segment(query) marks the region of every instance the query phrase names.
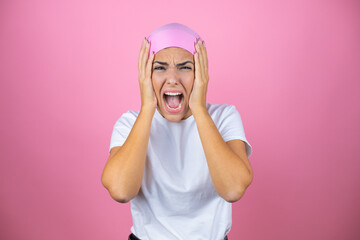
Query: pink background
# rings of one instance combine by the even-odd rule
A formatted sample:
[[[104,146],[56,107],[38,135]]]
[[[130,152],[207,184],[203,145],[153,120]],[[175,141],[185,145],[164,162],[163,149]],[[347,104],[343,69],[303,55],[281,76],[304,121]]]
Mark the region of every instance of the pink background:
[[[250,158],[254,171],[254,180],[241,200],[233,204],[233,223],[229,239],[262,240],[266,239],[295,240],[312,239],[341,240],[360,239],[360,187],[360,155],[358,149],[360,140],[360,65],[360,2],[355,0],[323,1],[286,0],[260,1],[117,1],[26,1],[2,0],[0,4],[0,103],[1,107],[0,224],[0,239],[13,240],[113,239],[126,240],[132,224],[129,204],[116,203],[101,184],[101,174],[106,161],[113,125],[124,111],[140,109],[140,100],[137,78],[137,62],[141,41],[156,28],[169,22],[180,22],[194,29],[205,39],[208,52],[210,77],[208,102],[234,104],[241,114],[247,138],[253,146],[253,154]]]

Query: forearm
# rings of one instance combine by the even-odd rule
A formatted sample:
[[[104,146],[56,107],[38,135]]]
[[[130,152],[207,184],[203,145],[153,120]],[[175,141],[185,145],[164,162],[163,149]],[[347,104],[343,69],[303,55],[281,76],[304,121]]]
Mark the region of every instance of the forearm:
[[[108,161],[105,166],[102,177],[104,186],[108,189],[112,196],[115,196],[122,201],[127,202],[136,196],[141,186],[142,181],[147,149],[149,139],[151,124],[154,113],[155,110],[151,109],[142,108],[139,114],[127,139],[118,152],[110,159]]]
[[[220,196],[226,200],[231,201],[235,201],[241,197],[246,189],[252,181],[252,176],[249,169],[239,156],[233,152],[223,139],[212,119],[206,109],[202,109],[193,113],[202,144],[205,154],[210,173],[215,189]]]

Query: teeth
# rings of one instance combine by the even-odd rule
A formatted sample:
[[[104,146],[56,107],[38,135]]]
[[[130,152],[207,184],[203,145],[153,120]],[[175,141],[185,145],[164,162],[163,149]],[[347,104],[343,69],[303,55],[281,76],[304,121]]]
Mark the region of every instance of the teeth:
[[[166,101],[164,101],[166,105],[169,109],[175,110],[179,110],[181,108],[184,101],[184,98],[182,98],[180,103],[178,107],[176,108],[172,108],[168,105]],[[180,94],[176,94],[174,95],[178,95]],[[166,92],[165,94],[167,94]]]
[[[177,95],[181,95],[181,93],[179,92],[166,92],[165,95],[176,96]]]

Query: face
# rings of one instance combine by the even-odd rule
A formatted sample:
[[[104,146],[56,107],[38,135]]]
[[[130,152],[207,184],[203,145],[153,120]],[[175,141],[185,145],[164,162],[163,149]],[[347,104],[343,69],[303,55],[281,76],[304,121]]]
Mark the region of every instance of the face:
[[[155,54],[152,69],[152,81],[158,104],[158,110],[163,117],[170,121],[176,122],[187,118],[192,115],[189,105],[189,99],[193,86],[195,74],[194,57],[191,53],[184,49],[176,47],[169,47],[161,50]]]

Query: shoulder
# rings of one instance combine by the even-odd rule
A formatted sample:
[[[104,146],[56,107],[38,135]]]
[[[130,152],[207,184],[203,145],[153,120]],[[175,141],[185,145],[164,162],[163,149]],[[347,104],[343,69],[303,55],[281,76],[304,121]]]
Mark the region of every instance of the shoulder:
[[[237,112],[236,108],[234,105],[224,104],[215,104],[207,103],[207,109],[209,113],[212,117],[219,117],[224,116],[228,114],[230,114],[235,111],[236,112]]]
[[[126,118],[137,118],[139,114],[140,111],[138,110],[139,111],[128,110],[127,112],[123,113],[121,117]]]
[[[127,124],[125,123],[132,125],[136,120],[138,116],[140,111],[136,111],[130,110],[124,113],[117,119],[116,124]]]

